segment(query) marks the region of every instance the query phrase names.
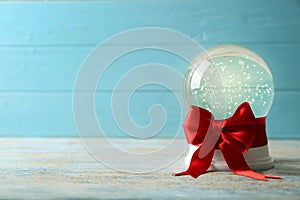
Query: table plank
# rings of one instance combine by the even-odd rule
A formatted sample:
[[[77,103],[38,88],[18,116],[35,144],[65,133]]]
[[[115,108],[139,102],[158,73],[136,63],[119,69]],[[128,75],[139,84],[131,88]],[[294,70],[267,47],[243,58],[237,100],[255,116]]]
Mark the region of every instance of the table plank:
[[[186,199],[195,198],[230,199],[234,198],[253,199],[298,199],[300,195],[300,140],[270,140],[270,151],[275,161],[275,168],[265,171],[264,173],[282,176],[283,180],[270,180],[266,182],[257,181],[243,177],[238,177],[229,172],[214,172],[205,174],[196,179],[188,177],[174,177],[170,174],[184,169],[182,157],[169,167],[149,173],[135,174],[116,171],[107,167],[93,159],[83,146],[78,138],[0,138],[1,143],[0,150],[0,199],[55,199],[59,198],[68,199],[154,199]],[[141,151],[156,150],[160,145],[169,143],[168,139],[153,139],[145,144],[129,145],[128,139],[112,139],[113,143],[119,144],[134,151]],[[109,142],[105,139],[97,139],[99,146]],[[169,151],[170,156],[177,155],[177,151],[173,148]],[[134,166],[135,162],[127,162],[127,166]],[[185,140],[177,140],[179,145],[184,144]],[[111,155],[112,159],[116,159],[119,155]]]

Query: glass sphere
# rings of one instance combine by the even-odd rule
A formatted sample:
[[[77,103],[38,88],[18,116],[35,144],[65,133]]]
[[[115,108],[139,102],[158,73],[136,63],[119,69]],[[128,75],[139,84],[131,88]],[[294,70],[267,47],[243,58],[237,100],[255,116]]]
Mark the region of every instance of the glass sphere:
[[[209,49],[198,56],[194,59],[189,67],[185,76],[184,87],[184,96],[187,106],[195,105],[211,111],[216,119],[225,119],[233,115],[238,106],[244,102],[249,102],[249,103],[256,118],[266,116],[270,109],[274,98],[274,86],[271,72],[266,63],[255,53],[243,47],[234,45],[221,45]]]

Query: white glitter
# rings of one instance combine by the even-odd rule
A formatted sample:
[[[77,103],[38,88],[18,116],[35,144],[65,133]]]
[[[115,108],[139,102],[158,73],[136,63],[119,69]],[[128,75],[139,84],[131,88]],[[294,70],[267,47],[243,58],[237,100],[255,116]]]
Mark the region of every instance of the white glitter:
[[[238,64],[243,65],[245,64],[245,62],[241,60],[240,61],[239,59]]]

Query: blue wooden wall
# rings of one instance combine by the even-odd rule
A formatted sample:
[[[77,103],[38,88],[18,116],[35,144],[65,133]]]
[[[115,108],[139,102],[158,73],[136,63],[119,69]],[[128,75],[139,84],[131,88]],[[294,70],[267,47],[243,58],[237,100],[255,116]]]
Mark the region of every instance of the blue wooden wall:
[[[300,138],[298,127],[300,116],[300,61],[300,0],[294,0],[225,0],[180,0],[148,1],[124,0],[120,1],[0,1],[0,136],[77,136],[73,120],[72,109],[72,91],[76,75],[82,62],[92,49],[99,43],[112,35],[132,28],[152,26],[174,29],[191,37],[207,48],[216,45],[225,43],[242,45],[251,49],[259,54],[268,64],[272,71],[276,90],[274,103],[268,117],[268,136],[274,138]],[[152,87],[136,93],[136,100],[132,104],[132,118],[142,125],[148,123],[147,108],[154,103],[163,103],[170,112],[166,125],[161,134],[165,137],[172,137],[174,127],[178,126],[176,102],[167,90]],[[162,55],[153,56],[156,52],[142,56],[136,56],[131,59],[124,60],[125,65],[133,66],[140,63],[156,61],[162,61],[172,66],[178,66],[179,70],[184,71],[185,67],[184,62]],[[99,109],[108,136],[121,136],[113,121],[109,109]],[[99,98],[108,99],[111,92],[109,89],[96,91]],[[116,67],[112,72],[112,80],[118,76],[119,71]]]

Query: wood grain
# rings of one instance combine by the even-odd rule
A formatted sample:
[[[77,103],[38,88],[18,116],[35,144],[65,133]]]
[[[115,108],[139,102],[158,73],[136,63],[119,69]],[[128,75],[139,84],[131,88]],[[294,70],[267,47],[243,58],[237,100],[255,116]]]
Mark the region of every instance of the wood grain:
[[[107,167],[96,161],[87,153],[78,139],[62,138],[1,138],[0,159],[1,178],[0,199],[7,199],[128,199],[189,199],[193,198],[210,199],[280,199],[299,199],[300,176],[299,172],[300,158],[299,141],[283,140],[270,140],[270,152],[275,161],[275,168],[263,172],[263,173],[283,176],[282,180],[270,180],[266,183],[234,175],[230,172],[214,172],[205,174],[196,179],[189,177],[172,177],[172,173],[185,169],[182,157],[169,167],[149,173],[135,174],[116,171]],[[156,149],[158,144],[162,144],[164,140],[151,140],[145,148]],[[170,156],[177,155],[178,151],[174,149],[170,152]],[[127,144],[126,140],[115,140],[120,144]],[[127,162],[128,167],[135,166],[135,162]],[[131,145],[131,149],[136,150],[141,147]],[[112,159],[118,159],[118,155],[110,155]],[[99,145],[107,140],[100,139]],[[151,160],[147,161],[151,166]]]

